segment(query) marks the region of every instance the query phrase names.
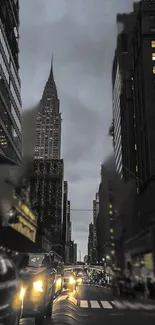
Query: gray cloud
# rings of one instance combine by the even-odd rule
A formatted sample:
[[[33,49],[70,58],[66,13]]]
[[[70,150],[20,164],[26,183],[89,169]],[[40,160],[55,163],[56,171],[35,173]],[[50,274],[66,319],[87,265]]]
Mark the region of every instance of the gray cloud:
[[[111,151],[111,141],[107,136],[112,114],[111,85],[111,68],[117,33],[115,21],[116,13],[131,10],[132,0],[77,0],[20,0],[20,17],[21,25],[20,32],[21,40],[20,38],[21,53],[20,57],[22,88],[23,109],[37,104],[42,95],[43,88],[48,76],[51,53],[54,52],[54,65],[55,77],[59,95],[61,102],[61,109],[63,117],[62,148],[62,154],[65,159],[65,176],[69,181],[69,191],[72,207],[86,208],[91,208],[93,199],[98,186],[100,175],[100,164]],[[79,247],[85,255],[86,247],[87,237],[82,236],[78,228],[74,227],[73,235],[78,241]],[[72,213],[73,224],[76,224],[76,220],[83,221],[83,215],[80,211],[80,214]],[[88,224],[92,218],[91,212],[85,219],[85,224]]]

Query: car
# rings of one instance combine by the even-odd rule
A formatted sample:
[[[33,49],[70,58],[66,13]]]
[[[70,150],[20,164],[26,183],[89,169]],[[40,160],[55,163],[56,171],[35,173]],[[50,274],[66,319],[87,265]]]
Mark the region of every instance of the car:
[[[64,269],[63,277],[64,279],[64,288],[73,291],[76,289],[76,277],[72,269]]]
[[[56,272],[55,269],[52,269],[52,263],[50,255],[45,253],[22,253],[24,254],[19,254],[18,259],[18,263],[16,260],[16,264],[18,264],[20,280],[21,280],[21,296],[23,300],[23,309],[22,318],[35,318],[35,325],[42,325],[45,317],[50,319],[52,315],[52,310],[55,293],[55,277]]]
[[[64,265],[62,257],[58,255],[58,254],[53,251],[50,251],[49,254],[51,258],[52,262],[52,266],[55,270],[55,296],[58,296],[62,291],[64,286],[63,279],[63,273]]]
[[[79,271],[81,272],[77,272],[76,277],[76,283],[77,285],[81,285],[83,283],[84,275],[83,277],[83,272]]]
[[[7,251],[3,249],[3,251],[0,251],[0,324],[7,325],[18,325],[20,321],[21,312],[22,308],[22,302],[20,298],[20,283],[19,281],[17,269],[11,258],[10,258],[6,252]]]

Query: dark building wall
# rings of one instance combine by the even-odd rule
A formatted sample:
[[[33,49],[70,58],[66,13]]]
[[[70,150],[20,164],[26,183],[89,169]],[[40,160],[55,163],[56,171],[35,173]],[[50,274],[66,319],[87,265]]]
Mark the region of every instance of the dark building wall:
[[[88,258],[89,262],[92,262],[93,256],[93,239],[94,227],[92,222],[90,225],[89,223],[89,228],[88,243]]]
[[[20,164],[22,156],[22,147],[21,124],[21,99],[20,90],[21,90],[19,74],[19,44],[18,46],[19,38],[19,1],[9,0],[11,1],[1,1],[0,6],[0,59],[1,63],[0,70],[0,163],[9,163]]]
[[[68,194],[68,186],[67,181],[64,181],[63,199],[63,228],[62,239],[64,244],[67,243],[67,210]]]
[[[142,236],[144,245],[142,250],[148,250],[146,236],[145,231],[149,231],[154,222],[154,194],[155,187],[154,183],[155,161],[155,151],[154,147],[155,139],[154,122],[155,118],[154,105],[155,99],[154,84],[155,68],[154,70],[155,40],[155,1],[142,1],[135,5],[133,14],[125,15],[119,15],[120,18],[126,20],[128,15],[129,21],[125,25],[123,34],[128,34],[128,40],[131,35],[131,46],[125,55],[124,50],[119,45],[119,40],[121,40],[121,34],[118,38],[113,69],[112,79],[113,81],[113,90],[118,63],[121,74],[122,85],[120,96],[121,134],[123,177],[126,183],[130,185],[130,189],[128,199],[130,201],[129,208],[132,206],[130,213],[126,211],[124,215],[123,222],[125,226],[125,245],[126,249],[135,249],[137,244],[137,254],[139,250],[138,236]],[[127,25],[131,27],[131,31],[125,31]],[[115,127],[114,129],[114,139],[115,137]]]
[[[102,258],[104,254],[110,254],[114,249],[114,231],[113,227],[114,215],[114,209],[115,211],[114,202],[115,188],[117,184],[117,176],[115,171],[114,160],[114,156],[112,155],[107,162],[106,162],[102,165],[101,174],[101,182],[99,190],[99,212],[96,223],[97,227],[97,245],[98,253],[100,250],[99,256],[100,254]]]
[[[67,204],[67,241],[70,242],[71,238],[71,228],[70,213],[70,202],[68,199]]]
[[[126,78],[128,80],[127,85],[125,89],[129,97],[129,87],[132,76],[127,73],[132,70],[132,41],[133,25],[135,20],[135,16],[134,12],[129,14],[121,14],[117,15],[117,22],[118,26],[122,25],[123,30],[118,34],[117,41],[117,45],[114,58],[112,72],[112,78],[113,92],[112,90],[113,98],[113,140],[115,155],[115,162],[116,170],[122,178],[124,172],[127,173],[125,162],[125,156],[122,136],[123,138],[127,137],[128,143],[128,147],[130,140],[125,129],[126,134],[122,134],[122,117],[121,113],[122,109],[125,115],[124,119],[124,123],[128,124],[128,114],[130,114],[130,103],[126,103],[124,100],[124,96],[122,93],[122,87]]]
[[[0,228],[0,245],[2,245],[10,249],[12,249],[21,252],[33,252],[40,251],[40,247],[35,243],[17,231],[11,227],[9,226],[5,226],[7,227]],[[41,251],[45,251],[44,249]]]
[[[51,245],[62,245],[62,198],[63,176],[63,160],[59,160],[53,159],[55,160],[44,160],[46,161],[38,160],[34,160],[34,170],[35,172],[33,177],[31,177],[31,199],[33,207],[36,211],[38,216],[38,231],[42,231],[46,228],[50,231],[51,235]]]
[[[75,265],[77,261],[77,245],[75,242],[73,248],[74,249],[73,262]]]

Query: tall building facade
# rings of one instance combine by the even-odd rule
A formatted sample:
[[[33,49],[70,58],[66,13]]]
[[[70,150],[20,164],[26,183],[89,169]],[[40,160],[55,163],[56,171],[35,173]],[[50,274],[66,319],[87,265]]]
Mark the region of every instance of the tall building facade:
[[[124,149],[122,139],[123,135],[122,134],[123,131],[121,125],[122,121],[121,117],[123,108],[123,98],[122,89],[124,82],[125,78],[129,78],[129,79],[132,84],[132,74],[131,76],[132,62],[131,60],[132,56],[132,49],[131,45],[132,43],[133,25],[135,21],[135,16],[134,11],[133,13],[127,14],[117,15],[117,21],[118,27],[122,23],[124,27],[123,32],[118,35],[117,40],[117,47],[115,53],[113,64],[112,73],[112,92],[113,114],[113,121],[111,131],[112,131],[113,141],[115,156],[115,164],[116,170],[122,179],[124,173],[129,171],[131,166],[125,166],[124,159]],[[133,131],[128,128],[127,131],[130,135],[127,139],[128,146],[130,147],[130,139],[134,133]],[[128,107],[130,106],[130,96],[129,99]],[[129,115],[130,113],[129,109],[128,109]],[[118,28],[118,34],[119,32],[119,27]]]
[[[22,147],[21,124],[21,87],[19,75],[19,7],[19,0],[15,1],[11,0],[6,2],[6,1],[1,0],[0,5],[0,73],[0,163],[9,163],[16,164],[20,165],[22,157]]]
[[[99,197],[98,193],[96,193],[95,200],[93,200],[93,224],[94,228],[93,239],[93,259],[95,263],[97,256],[97,254],[96,250],[97,246],[96,230],[96,221],[99,211]]]
[[[51,248],[60,255],[64,257],[63,245],[66,240],[66,208],[63,216],[63,209],[67,204],[67,189],[64,185],[63,175],[64,173],[64,164],[61,158],[61,116],[59,106],[59,100],[53,74],[53,57],[52,59],[50,73],[48,79],[44,88],[42,97],[37,115],[36,124],[36,142],[34,156],[34,177],[32,177],[32,182],[31,191],[33,206],[37,212],[38,218],[38,230],[37,239],[41,247],[42,238],[48,236],[46,242],[51,242]],[[64,207],[63,206],[63,198],[66,203]]]
[[[125,220],[125,252],[133,259],[137,261],[145,258],[148,253],[154,261],[154,271],[155,269],[155,244],[154,240],[155,236],[155,211],[154,198],[155,184],[154,180],[155,172],[155,151],[154,147],[155,141],[155,133],[154,126],[155,114],[153,109],[155,100],[154,92],[155,58],[155,1],[147,0],[142,0],[134,6],[132,14],[120,16],[121,19],[125,18],[129,20],[130,31],[126,31],[127,22],[125,21],[125,27],[123,32],[127,48],[126,53],[127,62],[124,69],[123,62],[121,59],[123,50],[121,45],[120,49],[117,41],[117,61],[121,71],[121,92],[118,94],[121,108],[119,115],[121,120],[121,141],[122,159],[123,163],[122,172],[123,177],[126,183],[134,180],[134,187],[131,192],[135,191],[135,195],[133,199],[130,198],[130,204],[133,204],[133,212]],[[116,82],[116,74],[117,68],[113,69],[114,82]],[[116,137],[116,130],[114,126],[114,139]],[[116,106],[116,98],[115,102],[112,107]],[[114,116],[115,121],[114,125],[116,124],[116,117]],[[115,156],[116,154],[116,145],[115,147]]]
[[[73,261],[75,265],[77,261],[77,245],[75,242],[73,248],[74,251],[73,256]]]
[[[115,192],[115,188],[117,181],[117,176],[115,170],[115,162],[112,154],[108,163],[103,163],[101,170],[101,181],[99,189],[99,212],[96,221],[97,240],[98,262],[102,261],[102,258],[106,258],[107,256],[113,261],[115,254],[114,221],[114,216],[115,206],[114,202]]]
[[[64,260],[67,264],[69,255],[68,249],[69,251],[68,242],[68,211],[68,185],[67,181],[64,181],[63,199],[63,223],[62,238],[64,249]]]
[[[37,115],[36,128],[36,136],[35,155],[35,159],[60,159],[61,153],[61,114],[59,110],[59,102],[56,85],[54,80],[53,71],[53,57],[52,59],[51,68],[49,76],[44,89],[42,98],[40,102],[40,107]]]
[[[51,159],[47,160],[34,159],[34,174],[31,175],[31,200],[33,208],[35,209],[38,217],[38,230],[37,239],[39,244],[43,234],[45,237],[44,230],[48,230],[49,235],[51,244],[51,248],[55,251],[60,255],[62,255],[62,230],[63,218],[62,214],[63,180],[63,160]]]
[[[94,238],[93,236],[94,232],[94,228],[93,223],[91,223],[89,224],[89,228],[88,243],[88,262],[91,263],[93,262],[93,238]]]
[[[78,244],[74,243],[74,241],[71,241],[70,244],[69,262],[72,264],[76,264],[77,260],[77,245]]]

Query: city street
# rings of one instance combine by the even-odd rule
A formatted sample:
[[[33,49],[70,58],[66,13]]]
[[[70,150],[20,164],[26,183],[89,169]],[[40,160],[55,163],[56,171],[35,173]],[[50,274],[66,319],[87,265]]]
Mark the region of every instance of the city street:
[[[73,293],[66,291],[60,296],[56,300],[54,304],[53,313],[53,320],[45,320],[45,325],[60,324],[92,324],[90,325],[101,324],[114,325],[121,324],[121,325],[138,324],[136,323],[142,324],[153,325],[155,318],[155,303],[146,301],[135,301],[133,304],[133,301],[122,300],[122,301],[115,300],[111,294],[109,289],[102,288],[93,286],[79,286],[77,291]],[[28,320],[21,320],[22,325],[28,325],[34,324],[33,320]]]

